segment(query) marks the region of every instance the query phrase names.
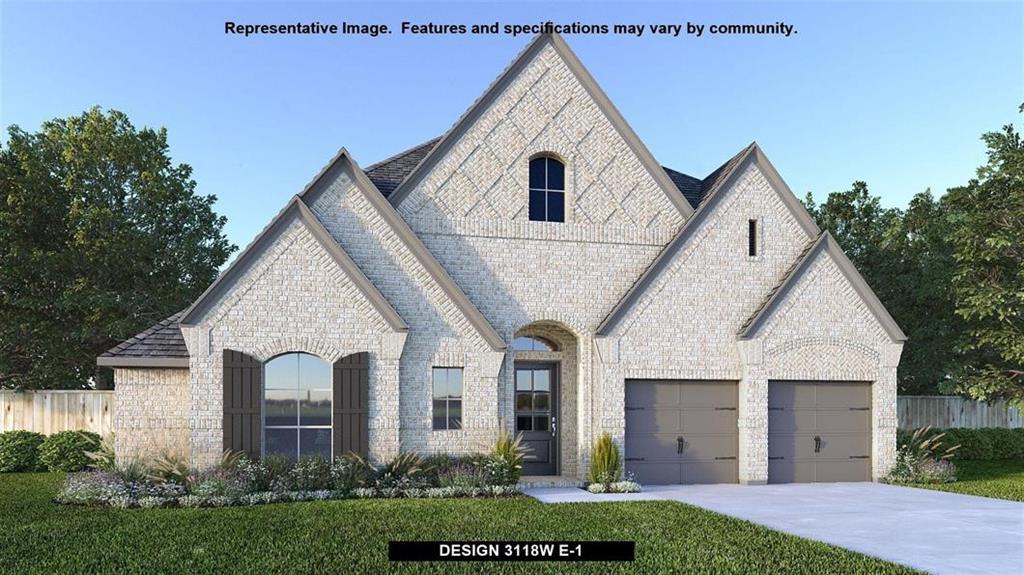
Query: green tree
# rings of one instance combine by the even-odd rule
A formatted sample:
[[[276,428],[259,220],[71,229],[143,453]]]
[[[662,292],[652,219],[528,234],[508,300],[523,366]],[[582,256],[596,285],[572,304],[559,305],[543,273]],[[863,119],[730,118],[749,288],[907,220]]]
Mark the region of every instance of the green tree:
[[[965,186],[950,189],[944,199],[951,211],[953,226],[951,236],[956,264],[953,281],[956,297],[956,313],[966,321],[968,338],[962,348],[970,357],[962,378],[948,388],[978,399],[1006,398],[1024,405],[1024,142],[1011,124],[999,131],[987,133],[981,137],[987,146],[988,161]]]
[[[953,266],[951,246],[948,241],[948,226],[943,207],[928,190],[915,196],[906,211],[881,206],[880,198],[871,195],[865,182],[856,181],[848,191],[830,193],[824,203],[817,205],[810,193],[804,202],[820,227],[830,231],[908,337],[898,371],[898,390],[905,394],[930,394],[938,392],[940,384],[956,371],[956,340],[958,321],[954,309],[951,281]]]
[[[165,130],[136,129],[124,113],[94,108],[80,115],[45,122],[38,133],[28,133],[14,125],[8,128],[8,143],[0,148],[0,388],[84,388],[96,374],[95,357],[109,347],[188,305],[216,277],[219,268],[236,248],[223,235],[224,218],[213,211],[215,196],[197,196],[189,165],[171,163]]]

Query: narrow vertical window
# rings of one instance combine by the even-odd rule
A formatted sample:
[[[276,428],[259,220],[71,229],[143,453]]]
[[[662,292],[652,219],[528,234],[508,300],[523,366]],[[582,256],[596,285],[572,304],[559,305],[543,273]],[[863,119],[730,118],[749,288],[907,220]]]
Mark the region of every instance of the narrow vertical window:
[[[533,221],[564,222],[564,200],[565,190],[564,165],[555,158],[544,156],[531,160],[529,166],[529,219]]]
[[[758,222],[755,218],[748,221],[748,256],[753,257],[758,256],[757,228]]]
[[[434,430],[452,430],[462,428],[462,416],[463,372],[462,368],[454,368],[434,367],[432,373],[433,398],[432,415],[432,426]]]

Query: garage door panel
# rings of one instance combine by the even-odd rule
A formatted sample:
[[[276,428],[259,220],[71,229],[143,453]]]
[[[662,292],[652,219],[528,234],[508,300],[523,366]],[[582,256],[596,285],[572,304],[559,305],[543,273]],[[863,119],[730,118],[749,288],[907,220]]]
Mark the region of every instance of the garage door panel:
[[[794,409],[785,408],[781,409],[769,409],[769,429],[778,432],[812,432],[817,430],[816,412],[812,409]]]
[[[635,408],[626,410],[626,429],[634,432],[645,433],[666,433],[677,434],[683,431],[681,414],[679,410],[649,407],[637,409]]]
[[[815,463],[806,461],[792,461],[788,459],[776,460],[769,459],[768,465],[769,483],[790,483],[815,482]]]
[[[722,435],[696,435],[684,436],[685,447],[681,456],[682,461],[713,461],[721,457],[737,457],[738,447],[735,435],[724,434]]]
[[[811,407],[815,406],[815,392],[812,386],[794,385],[784,382],[769,384],[769,392],[768,402],[770,406],[784,405],[788,408]]]
[[[640,483],[649,485],[666,484],[676,484],[682,482],[682,466],[678,463],[665,463],[638,461],[631,461],[627,460],[627,471],[633,474],[634,478]]]
[[[661,460],[665,459],[678,462],[679,458],[678,450],[677,435],[649,434],[630,434],[626,435],[625,448],[628,457],[642,457],[648,460]]]
[[[719,460],[715,461],[698,463],[684,463],[682,466],[682,483],[691,484],[720,483],[736,483],[738,474],[738,464],[736,460]]]
[[[734,408],[738,407],[737,386],[733,384],[720,382],[708,382],[710,383],[678,384],[682,393],[682,403],[685,408],[690,409],[701,407],[716,408]]]
[[[816,481],[827,482],[871,481],[870,459],[846,459],[844,460],[835,460],[824,462],[818,462],[816,466]]]
[[[769,433],[769,458],[774,457],[785,457],[786,459],[803,458],[813,458],[815,455],[814,449],[815,445],[814,438],[815,434],[775,434]]]
[[[668,407],[680,405],[681,397],[681,389],[679,385],[668,384],[663,382],[647,381],[637,381],[632,385],[626,385],[626,407],[640,407],[655,406]]]
[[[822,438],[821,456],[829,458],[846,458],[850,456],[862,456],[870,454],[870,437],[864,434],[826,434]]]
[[[737,431],[737,420],[736,411],[705,408],[703,409],[686,409],[681,411],[679,420],[681,424],[679,431],[684,434],[703,433],[720,433],[736,435]]]
[[[871,404],[870,389],[868,385],[856,383],[831,383],[823,386],[817,386],[816,395],[816,406],[821,407],[864,408],[870,408]]]
[[[850,433],[857,433],[870,434],[871,426],[871,415],[870,411],[863,411],[847,409],[836,409],[832,410],[822,410],[818,412],[816,425],[818,430],[831,432]]]

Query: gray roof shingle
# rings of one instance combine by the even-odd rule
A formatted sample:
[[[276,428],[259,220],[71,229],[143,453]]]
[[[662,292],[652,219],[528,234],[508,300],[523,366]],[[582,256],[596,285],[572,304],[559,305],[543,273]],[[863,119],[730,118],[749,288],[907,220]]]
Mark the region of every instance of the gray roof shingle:
[[[188,358],[189,356],[178,322],[183,312],[178,312],[144,331],[128,339],[103,353],[100,357],[141,358]]]
[[[135,358],[188,358],[188,352],[178,323],[183,312],[179,312],[103,353],[100,357]],[[430,152],[442,138],[437,137],[369,166],[363,171],[385,197],[389,196]],[[746,150],[746,148],[702,180],[667,167],[661,166],[680,192],[695,210],[703,201]]]

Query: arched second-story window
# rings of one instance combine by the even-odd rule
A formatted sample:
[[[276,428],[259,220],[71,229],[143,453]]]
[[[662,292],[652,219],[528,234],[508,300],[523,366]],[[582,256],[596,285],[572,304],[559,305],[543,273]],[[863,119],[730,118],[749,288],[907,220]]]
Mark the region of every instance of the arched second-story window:
[[[279,454],[294,459],[319,454],[330,460],[332,453],[332,366],[324,360],[308,353],[289,353],[273,358],[264,365],[265,380],[264,393],[264,451],[266,455]]]
[[[547,156],[540,156],[531,160],[529,166],[529,219],[533,221],[565,222],[565,172],[564,165],[558,159]]]

